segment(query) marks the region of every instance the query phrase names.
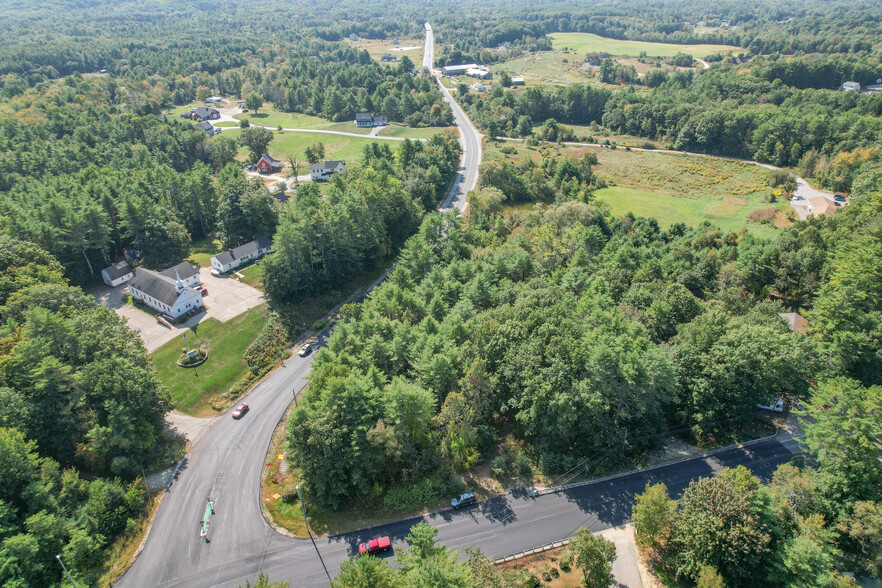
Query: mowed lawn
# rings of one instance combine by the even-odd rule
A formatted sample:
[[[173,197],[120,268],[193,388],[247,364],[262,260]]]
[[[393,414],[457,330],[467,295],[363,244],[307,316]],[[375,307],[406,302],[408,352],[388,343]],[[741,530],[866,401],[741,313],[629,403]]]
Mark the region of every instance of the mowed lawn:
[[[594,53],[607,53],[611,55],[622,55],[637,56],[644,50],[648,56],[669,57],[681,53],[686,53],[695,57],[702,58],[710,54],[731,52],[736,53],[745,52],[744,48],[734,46],[707,44],[692,45],[636,41],[611,39],[588,33],[553,33],[548,36],[552,38],[552,46],[556,49],[567,47],[574,50],[579,54]]]
[[[208,319],[158,349],[151,354],[158,379],[170,390],[176,409],[187,414],[196,414],[206,409],[211,398],[230,389],[248,370],[244,356],[244,352],[262,330],[267,321],[268,305],[262,304],[224,323],[214,319]],[[176,363],[188,343],[191,348],[200,347],[210,352],[207,361],[197,368],[181,368]],[[187,342],[182,339],[187,336]]]
[[[281,112],[274,109],[269,105],[265,105],[259,112],[240,113],[233,116],[238,120],[248,120],[251,124],[275,128],[279,127],[292,129],[327,130],[340,131],[366,135],[370,132],[370,128],[360,128],[355,126],[354,121],[348,121],[335,123],[322,118],[303,114]]]

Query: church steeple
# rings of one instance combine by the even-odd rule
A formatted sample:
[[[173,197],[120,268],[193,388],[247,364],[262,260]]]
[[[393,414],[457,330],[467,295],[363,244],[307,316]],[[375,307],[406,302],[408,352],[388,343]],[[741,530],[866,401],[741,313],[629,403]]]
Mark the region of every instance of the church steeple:
[[[182,281],[179,275],[177,270],[175,270],[176,278],[176,290],[177,294],[181,294],[185,288],[185,286]]]

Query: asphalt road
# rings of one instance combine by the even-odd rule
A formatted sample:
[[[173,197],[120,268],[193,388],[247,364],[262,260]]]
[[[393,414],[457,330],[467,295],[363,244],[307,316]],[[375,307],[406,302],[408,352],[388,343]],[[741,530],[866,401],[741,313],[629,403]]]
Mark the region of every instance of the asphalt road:
[[[481,135],[451,95],[450,91],[440,82],[440,73],[433,68],[434,56],[434,41],[433,32],[430,24],[426,23],[426,40],[424,52],[423,66],[435,77],[447,103],[451,106],[455,122],[460,132],[460,142],[463,148],[463,154],[459,171],[448,196],[441,207],[441,211],[456,209],[463,212],[467,206],[466,196],[469,191],[475,189],[478,177],[478,169],[482,156]]]
[[[665,482],[672,494],[679,494],[693,478],[711,475],[726,466],[746,465],[759,476],[767,479],[778,464],[788,461],[797,450],[794,442],[771,439],[746,447],[626,476],[617,479],[540,496],[517,491],[488,500],[462,511],[448,510],[335,537],[316,539],[324,563],[319,559],[309,540],[288,538],[275,532],[263,518],[260,502],[260,475],[273,432],[294,397],[305,387],[313,358],[294,357],[273,373],[242,400],[252,408],[240,421],[233,420],[228,413],[215,419],[195,441],[177,478],[164,498],[140,555],[117,584],[124,587],[235,587],[254,580],[260,570],[274,580],[289,580],[297,587],[329,585],[324,566],[333,577],[342,562],[355,552],[357,543],[376,536],[389,535],[393,540],[393,550],[403,548],[409,528],[423,518],[439,529],[439,540],[457,550],[474,544],[496,558],[567,537],[582,525],[596,532],[628,521],[634,493],[642,490],[646,483]],[[465,147],[464,168],[447,204],[449,208],[465,209],[465,193],[475,185],[480,157],[480,136],[443,87],[461,130]],[[210,496],[216,510],[205,542],[200,536],[201,519]],[[431,28],[427,23],[427,59],[431,60]],[[329,334],[326,330],[317,340],[321,345]]]

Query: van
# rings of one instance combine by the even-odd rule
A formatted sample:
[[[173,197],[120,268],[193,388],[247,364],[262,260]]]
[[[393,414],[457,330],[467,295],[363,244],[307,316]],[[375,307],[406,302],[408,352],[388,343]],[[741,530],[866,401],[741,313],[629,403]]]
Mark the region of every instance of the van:
[[[778,399],[771,403],[767,405],[758,404],[755,406],[759,409],[773,412],[782,413],[784,409],[783,399],[779,397]]]

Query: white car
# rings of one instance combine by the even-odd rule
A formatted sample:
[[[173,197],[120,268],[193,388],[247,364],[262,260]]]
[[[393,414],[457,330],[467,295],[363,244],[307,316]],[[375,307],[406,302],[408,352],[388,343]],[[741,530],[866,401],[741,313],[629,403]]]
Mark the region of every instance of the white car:
[[[784,409],[783,399],[779,397],[773,402],[767,405],[757,404],[756,407],[760,409],[773,412],[782,413]]]
[[[301,348],[297,354],[301,357],[305,357],[310,354],[312,350],[312,345],[309,343],[305,343]]]
[[[222,272],[221,272],[213,267],[210,271],[210,273],[213,277],[214,276],[218,277],[222,275]]]

